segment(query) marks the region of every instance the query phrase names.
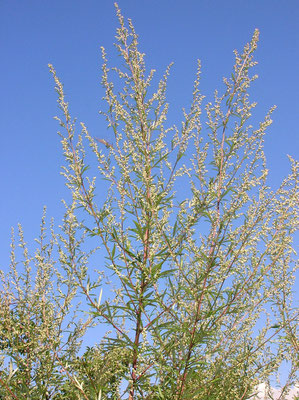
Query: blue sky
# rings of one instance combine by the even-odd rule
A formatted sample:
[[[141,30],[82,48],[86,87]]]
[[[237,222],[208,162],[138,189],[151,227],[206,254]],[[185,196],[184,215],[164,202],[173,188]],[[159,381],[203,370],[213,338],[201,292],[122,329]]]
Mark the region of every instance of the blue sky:
[[[0,156],[1,171],[0,244],[0,264],[3,268],[8,263],[10,227],[22,222],[29,243],[37,235],[43,206],[48,205],[48,216],[54,216],[58,222],[63,212],[61,201],[66,195],[63,178],[59,175],[62,162],[59,139],[56,133],[58,127],[52,116],[57,114],[56,96],[47,64],[52,62],[64,84],[73,116],[86,123],[92,134],[104,137],[108,136],[104,119],[99,116],[103,92],[100,86],[100,46],[105,46],[109,55],[112,51],[117,21],[112,0],[70,0],[34,1],[0,0],[1,77],[0,122],[1,139]],[[208,96],[221,84],[222,76],[229,76],[233,63],[233,48],[241,50],[244,44],[249,41],[255,28],[260,28],[260,42],[256,57],[259,63],[256,69],[260,79],[253,86],[252,99],[258,101],[258,107],[255,114],[257,123],[274,103],[278,106],[265,146],[272,186],[277,186],[288,170],[289,165],[286,154],[298,156],[299,151],[298,128],[299,92],[299,4],[297,0],[284,2],[279,0],[224,1],[220,0],[119,0],[119,5],[125,17],[132,18],[140,39],[140,47],[147,55],[146,60],[149,68],[156,68],[161,75],[169,62],[175,61],[169,83],[168,98],[171,105],[171,117],[177,122],[180,109],[189,103],[198,57],[202,62],[202,92]]]

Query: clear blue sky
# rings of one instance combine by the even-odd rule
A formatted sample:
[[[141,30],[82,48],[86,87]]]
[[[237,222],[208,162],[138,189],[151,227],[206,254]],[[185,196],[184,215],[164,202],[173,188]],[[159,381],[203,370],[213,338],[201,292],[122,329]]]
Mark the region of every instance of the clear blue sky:
[[[56,133],[58,127],[52,116],[57,114],[56,96],[47,64],[52,62],[63,82],[73,115],[86,123],[93,135],[105,137],[107,133],[104,120],[98,114],[103,93],[100,84],[100,46],[104,46],[109,54],[112,50],[117,21],[112,0],[25,0],[0,0],[1,81],[0,118],[1,141],[0,152],[1,187],[0,228],[0,266],[5,269],[9,258],[10,227],[22,222],[29,243],[38,233],[41,215],[44,204],[48,206],[48,216],[54,216],[58,223],[63,211],[60,200],[66,196],[63,178],[59,175],[62,162],[59,139]],[[177,112],[189,102],[198,58],[202,60],[202,93],[210,96],[221,82],[224,75],[229,76],[233,63],[233,49],[241,49],[250,38],[255,28],[260,28],[260,43],[256,56],[259,64],[256,70],[260,77],[253,87],[251,99],[259,102],[256,123],[274,103],[278,106],[265,146],[272,185],[277,186],[288,170],[287,153],[297,157],[299,152],[298,129],[299,91],[299,0],[226,0],[119,0],[119,5],[125,17],[132,18],[140,39],[140,47],[147,55],[146,59],[149,68],[156,68],[161,75],[169,62],[174,61],[168,92],[172,115],[177,122]]]

